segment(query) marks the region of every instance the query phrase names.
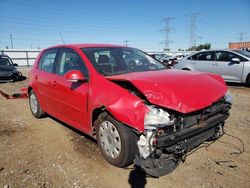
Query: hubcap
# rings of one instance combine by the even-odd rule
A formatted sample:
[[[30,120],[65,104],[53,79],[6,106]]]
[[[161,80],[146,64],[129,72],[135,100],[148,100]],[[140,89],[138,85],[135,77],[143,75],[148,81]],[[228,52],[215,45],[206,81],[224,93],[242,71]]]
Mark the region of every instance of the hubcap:
[[[121,141],[120,136],[116,128],[112,123],[108,121],[105,121],[101,123],[99,133],[100,142],[101,146],[105,152],[109,157],[114,158],[114,159],[118,157],[121,151]]]
[[[36,114],[38,110],[38,104],[36,96],[32,93],[30,97],[30,103],[31,109],[34,114]]]

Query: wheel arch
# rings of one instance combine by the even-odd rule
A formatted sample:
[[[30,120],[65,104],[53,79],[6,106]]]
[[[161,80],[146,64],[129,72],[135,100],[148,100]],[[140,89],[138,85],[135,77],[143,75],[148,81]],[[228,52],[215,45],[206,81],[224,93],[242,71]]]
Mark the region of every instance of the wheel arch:
[[[247,86],[250,87],[250,72],[249,72],[246,77],[246,80],[245,81]]]
[[[28,93],[29,95],[32,89],[33,91],[33,89],[30,85],[28,88]]]
[[[138,128],[137,130],[136,128],[126,124],[127,123],[125,123],[121,121],[113,114],[104,106],[101,106],[96,108],[92,111],[91,125],[92,133],[92,135],[95,139],[96,137],[96,122],[101,114],[103,113],[107,113],[103,115],[105,116],[104,117],[108,115],[112,117],[116,120],[120,122],[122,125],[127,127],[134,131],[134,132],[138,134],[141,132]]]

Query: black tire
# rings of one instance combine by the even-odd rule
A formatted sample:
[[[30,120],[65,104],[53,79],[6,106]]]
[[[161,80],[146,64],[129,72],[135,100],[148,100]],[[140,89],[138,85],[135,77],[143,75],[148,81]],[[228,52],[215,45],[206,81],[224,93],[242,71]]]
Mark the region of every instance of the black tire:
[[[113,165],[119,167],[123,167],[132,164],[135,157],[135,155],[139,153],[137,145],[138,138],[134,132],[128,127],[119,122],[112,117],[106,113],[102,113],[98,118],[95,124],[96,125],[97,133],[97,141],[102,154],[107,161]],[[104,131],[109,129],[107,128],[103,128],[107,126],[112,128],[109,130],[113,132],[109,135],[107,135]],[[120,149],[118,150],[119,147],[113,147],[115,142],[120,142]],[[114,151],[108,151],[109,149],[104,149],[108,147]],[[102,140],[106,140],[108,144],[105,146],[105,142]],[[112,135],[118,134],[120,136],[117,136],[113,137]],[[118,152],[119,154],[115,154],[113,153]],[[109,155],[118,155],[116,156],[111,156]]]
[[[250,87],[250,73],[249,73],[246,79],[246,83],[247,87]]]
[[[40,105],[36,95],[32,89],[29,94],[29,103],[30,109],[32,113],[32,115],[36,118],[41,118],[45,116],[45,112],[42,109]],[[33,104],[34,106],[36,102],[36,107],[33,106]]]

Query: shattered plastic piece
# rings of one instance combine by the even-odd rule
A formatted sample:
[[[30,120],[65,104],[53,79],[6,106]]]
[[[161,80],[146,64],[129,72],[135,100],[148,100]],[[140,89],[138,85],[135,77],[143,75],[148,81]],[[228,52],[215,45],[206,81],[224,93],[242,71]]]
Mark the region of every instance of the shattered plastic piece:
[[[21,88],[20,90],[26,93],[16,93],[11,95],[7,94],[1,90],[0,89],[0,94],[7,99],[24,99],[28,98],[28,93],[26,88]]]

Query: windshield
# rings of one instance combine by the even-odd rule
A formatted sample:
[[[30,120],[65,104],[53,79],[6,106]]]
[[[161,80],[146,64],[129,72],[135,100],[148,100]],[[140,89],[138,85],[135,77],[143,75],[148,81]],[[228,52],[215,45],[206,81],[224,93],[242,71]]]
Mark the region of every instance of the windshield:
[[[0,65],[5,66],[11,66],[12,64],[12,62],[6,57],[0,57]]]
[[[250,52],[245,51],[241,50],[232,50],[234,51],[249,58],[250,58]]]
[[[134,48],[120,47],[100,47],[95,48],[83,48],[82,50],[87,56],[91,62],[92,64],[98,72],[104,75],[112,75],[128,73],[133,72],[138,72],[158,70],[162,69],[166,69],[166,67],[162,64],[148,55],[143,52],[139,50]]]

